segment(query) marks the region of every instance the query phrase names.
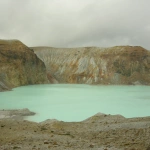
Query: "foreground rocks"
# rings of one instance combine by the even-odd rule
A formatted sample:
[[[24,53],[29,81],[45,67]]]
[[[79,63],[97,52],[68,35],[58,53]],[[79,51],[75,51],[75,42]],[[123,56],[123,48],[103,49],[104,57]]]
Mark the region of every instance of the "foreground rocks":
[[[61,150],[65,149],[72,150],[115,150],[149,150],[150,142],[150,117],[136,118],[127,119],[122,116],[118,115],[108,115],[99,113],[81,122],[66,122],[54,120],[47,120],[43,122],[39,123],[31,122],[25,120],[15,119],[8,119],[4,118],[0,120],[0,149],[4,150],[9,149],[35,150],[49,150],[47,149]]]
[[[139,46],[114,46],[116,47],[104,48],[93,47],[75,48],[63,48],[41,47],[36,47],[32,48],[39,58],[45,63],[47,71],[47,75],[50,82],[55,83],[59,82],[60,83],[75,83],[98,84],[131,84],[135,85],[139,84],[150,85],[150,51],[147,50]]]
[[[0,91],[11,90],[11,88],[23,85],[33,84],[37,84],[48,83],[47,77],[46,74],[46,69],[44,63],[36,56],[32,50],[18,40],[0,40]]]
[[[19,120],[17,119],[21,120],[22,119],[23,120],[25,116],[28,116],[35,115],[35,113],[30,111],[30,110],[26,108],[27,109],[23,109],[9,110],[3,110],[5,109],[1,110],[0,111],[0,119],[7,119],[5,118],[10,119],[16,119]]]

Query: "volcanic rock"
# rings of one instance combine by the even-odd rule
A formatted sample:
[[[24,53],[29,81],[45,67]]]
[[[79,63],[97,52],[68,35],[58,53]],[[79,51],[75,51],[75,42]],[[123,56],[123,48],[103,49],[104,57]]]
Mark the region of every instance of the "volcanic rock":
[[[109,84],[116,85],[114,84],[139,85],[150,85],[150,51],[147,50],[139,46],[114,46],[116,47],[104,48],[93,47],[75,48],[63,48],[41,47],[33,47],[34,51],[41,60],[45,63],[47,71],[47,75],[50,81],[50,82],[57,81],[60,83],[78,83],[83,84],[81,83],[90,84]]]
[[[6,90],[10,90],[13,87],[21,86],[22,85],[37,84],[48,83],[47,77],[46,74],[46,69],[44,64],[36,55],[33,51],[33,50],[29,48],[21,42],[17,40],[0,40],[0,91]]]

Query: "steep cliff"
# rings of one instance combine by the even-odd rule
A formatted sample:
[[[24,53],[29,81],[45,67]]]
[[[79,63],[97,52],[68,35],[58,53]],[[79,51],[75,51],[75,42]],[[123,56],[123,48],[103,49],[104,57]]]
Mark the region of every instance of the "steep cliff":
[[[19,41],[17,40],[0,40],[0,91],[6,90],[10,90],[13,87],[15,87],[23,85],[34,84],[47,83],[46,69],[44,64],[35,54],[32,50]]]
[[[150,84],[150,52],[143,48],[138,46],[115,46],[117,47],[103,48],[94,47],[76,48],[63,48],[41,47],[36,47],[32,48],[39,58],[45,63],[47,70],[47,74],[50,80],[55,78],[59,83],[75,83],[98,84]]]

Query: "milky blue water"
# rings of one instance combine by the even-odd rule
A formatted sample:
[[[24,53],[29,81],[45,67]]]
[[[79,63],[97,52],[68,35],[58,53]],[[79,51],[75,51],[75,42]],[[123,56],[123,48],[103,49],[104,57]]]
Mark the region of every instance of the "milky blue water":
[[[110,114],[120,114],[124,116],[129,118],[131,117],[135,117],[150,116],[150,86],[109,86],[91,85],[69,84],[50,84],[48,85],[37,85],[25,86],[16,88],[9,92],[0,92],[0,109],[14,109],[29,108],[31,111],[36,112],[36,115],[31,117],[27,117],[28,120],[39,122],[48,119],[56,119],[64,121],[80,121],[85,119],[99,112]]]

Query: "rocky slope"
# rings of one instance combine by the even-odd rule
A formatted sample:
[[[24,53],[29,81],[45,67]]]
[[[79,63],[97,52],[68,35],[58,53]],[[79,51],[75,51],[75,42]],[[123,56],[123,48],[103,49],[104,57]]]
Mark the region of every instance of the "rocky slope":
[[[3,119],[0,118],[0,149],[3,150],[15,149],[28,150],[65,150],[63,149],[72,150],[132,150],[150,150],[150,117],[137,118],[133,118],[127,119],[122,116],[118,115],[108,115],[99,113],[81,122],[66,122],[54,120],[47,120],[43,122],[39,123],[31,122],[23,120],[18,120],[19,116],[29,115],[33,113],[28,110],[24,109],[25,110],[20,110],[4,111],[0,111],[0,115],[6,115],[7,119],[3,117]],[[15,119],[11,118],[15,115]]]
[[[143,48],[138,46],[115,46],[117,47],[105,48],[90,47],[80,48],[63,48],[41,47],[34,47],[32,48],[39,58],[44,61],[47,69],[47,74],[50,82],[54,82],[58,81],[60,83],[75,83],[98,84],[141,84],[150,85],[150,52]]]
[[[47,83],[46,69],[44,64],[35,54],[32,50],[18,40],[0,40],[0,91],[9,90],[13,87],[17,87],[18,86],[32,84]]]

